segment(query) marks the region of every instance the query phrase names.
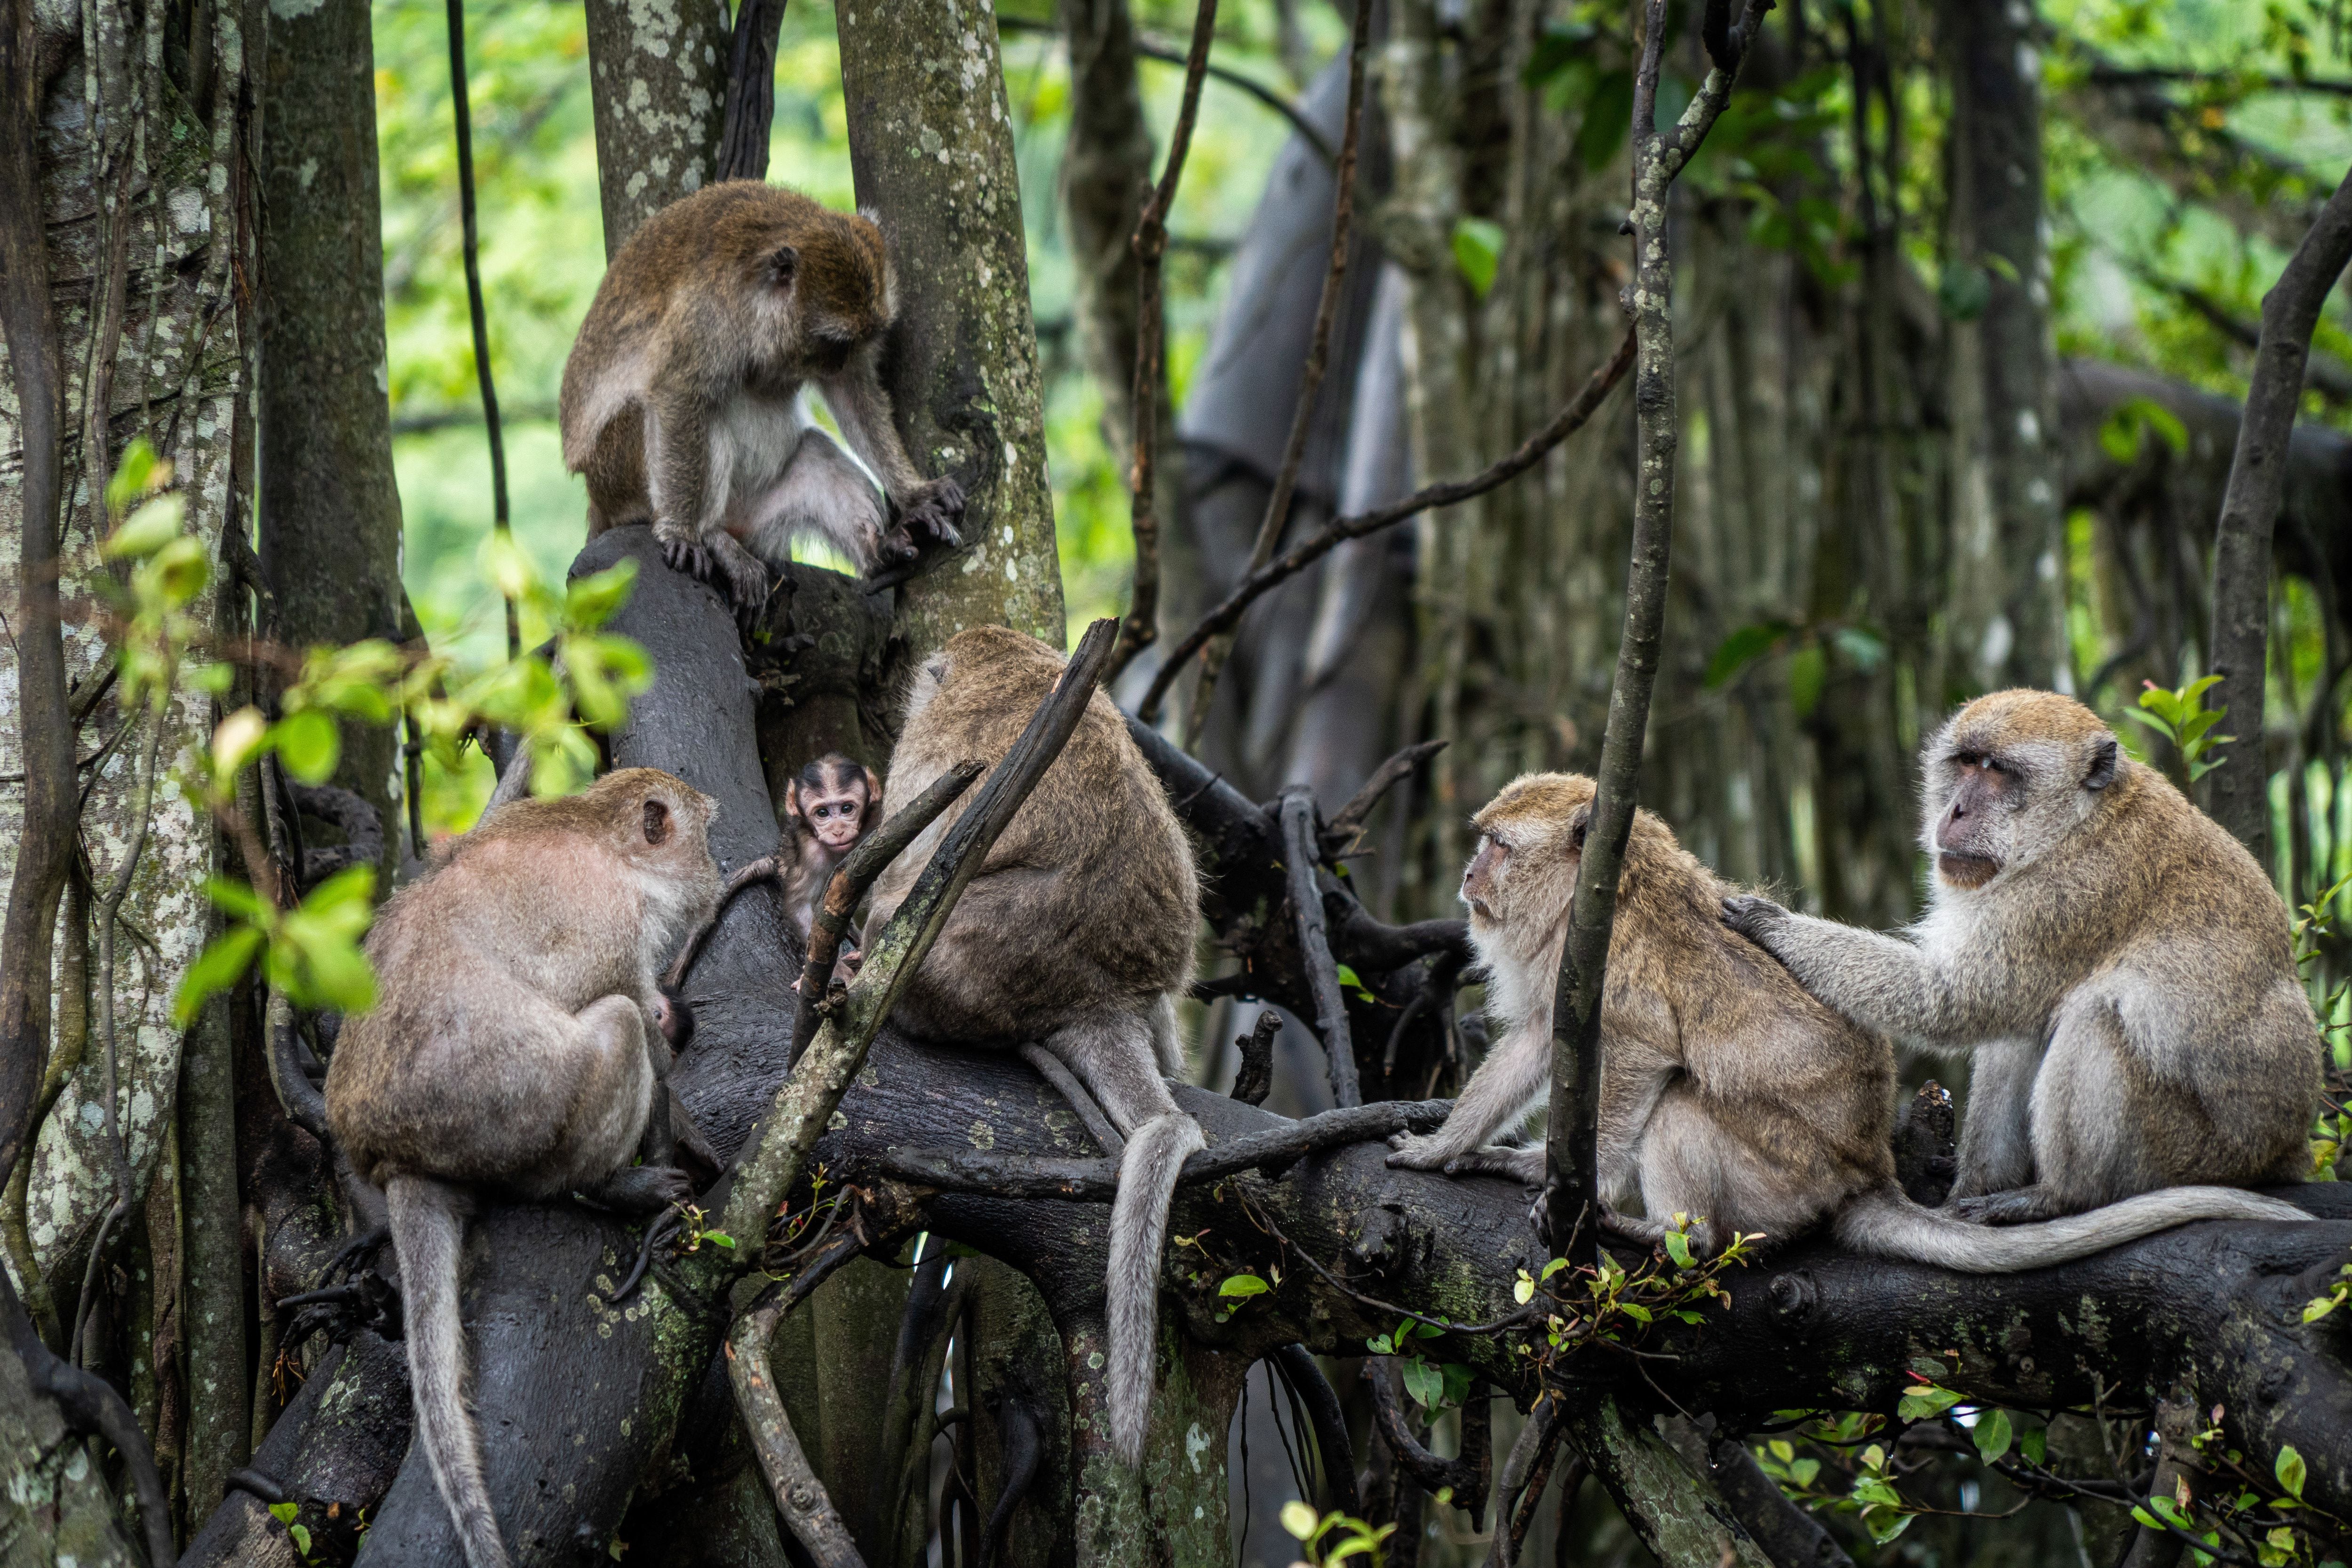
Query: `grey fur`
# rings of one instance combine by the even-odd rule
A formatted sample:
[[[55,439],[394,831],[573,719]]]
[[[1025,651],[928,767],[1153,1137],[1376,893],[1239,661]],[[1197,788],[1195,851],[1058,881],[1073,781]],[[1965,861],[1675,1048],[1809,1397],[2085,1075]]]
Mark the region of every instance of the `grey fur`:
[[[2069,1262],[2192,1221],[2213,1219],[2301,1222],[2312,1216],[2283,1201],[2238,1189],[2214,1186],[2180,1186],[2143,1194],[2085,1213],[2009,1226],[1977,1225],[1950,1215],[1920,1207],[1892,1184],[1858,1197],[1838,1214],[1833,1229],[1842,1244],[1875,1256],[1910,1259],[1973,1273],[2013,1272]]]
[[[415,1437],[458,1534],[468,1568],[506,1568],[509,1561],[487,1493],[478,1431],[465,1403],[464,1386],[467,1365],[457,1287],[465,1221],[472,1207],[462,1190],[427,1178],[395,1175],[384,1186],[394,1243],[402,1275],[406,1354],[412,1380]]]

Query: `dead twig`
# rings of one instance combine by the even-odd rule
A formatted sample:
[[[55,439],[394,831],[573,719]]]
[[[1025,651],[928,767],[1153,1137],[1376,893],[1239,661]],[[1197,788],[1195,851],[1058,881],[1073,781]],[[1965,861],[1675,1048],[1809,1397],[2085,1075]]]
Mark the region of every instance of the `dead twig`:
[[[1327,1069],[1337,1106],[1345,1109],[1362,1103],[1354,1051],[1337,963],[1331,952],[1318,873],[1320,851],[1315,801],[1305,785],[1291,785],[1282,792],[1279,816],[1284,839],[1286,879],[1300,948],[1316,1008],[1316,1026],[1327,1054]]]

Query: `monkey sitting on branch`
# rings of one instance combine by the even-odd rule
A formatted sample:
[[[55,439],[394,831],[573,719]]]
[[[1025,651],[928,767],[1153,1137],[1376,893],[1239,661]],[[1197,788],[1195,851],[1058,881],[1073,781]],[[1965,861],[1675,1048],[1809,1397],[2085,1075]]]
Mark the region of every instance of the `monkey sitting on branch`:
[[[1184,1070],[1174,1006],[1192,981],[1199,891],[1192,848],[1163,790],[1107,697],[1096,691],[1069,742],[990,851],[897,1004],[894,1021],[908,1034],[939,1042],[1015,1047],[1036,1040],[1089,1091],[1125,1142],[1109,1227],[1108,1400],[1113,1452],[1129,1466],[1139,1464],[1154,1376],[1159,1279],[1169,1205],[1183,1160],[1206,1143],[1200,1128],[1178,1108],[1163,1077]],[[1065,671],[1064,658],[1042,643],[1003,627],[979,627],[959,634],[919,670],[889,770],[890,791],[911,800],[963,759],[999,762]],[[876,935],[906,897],[967,803],[959,801],[898,856],[876,884],[866,931]]]
[[[1777,958],[1809,992],[1849,1017],[1927,1049],[1974,1058],[1953,1195],[1964,1213],[1998,1224],[2083,1211],[2173,1184],[2294,1182],[2309,1171],[2308,1135],[2320,1089],[2321,1039],[2296,967],[2287,911],[2263,868],[2228,832],[2198,810],[2159,773],[2121,753],[2116,738],[2086,706],[2056,693],[2009,689],[1965,705],[1924,747],[1921,842],[1937,867],[1926,915],[1904,937],[1864,931],[1744,896],[1727,900],[1723,918]]]
[[[866,574],[880,563],[914,560],[926,542],[955,546],[965,497],[954,479],[923,479],[901,444],[877,364],[882,339],[897,315],[895,279],[881,230],[867,216],[835,212],[793,191],[744,179],[713,184],[651,216],[613,258],[566,363],[559,405],[565,465],[587,477],[590,537],[625,524],[650,522],[670,565],[711,581],[714,566],[746,624],[769,592],[768,568],[788,565],[793,538],[810,532],[827,539]],[[814,382],[857,458],[813,422],[802,395]]]
[[[1726,927],[1719,914],[1730,889],[1685,850],[1655,816],[1637,811],[1623,863],[1603,992],[1598,1147],[1604,1227],[1647,1244],[1663,1239],[1670,1215],[1688,1215],[1693,1249],[1710,1253],[1742,1233],[1784,1240],[1826,1221],[1841,1243],[1858,1251],[1975,1272],[2010,1272],[2065,1262],[2197,1218],[2305,1220],[2304,1212],[2273,1199],[2220,1186],[2183,1187],[2131,1197],[2091,1213],[1994,1230],[1913,1203],[1897,1184],[1890,1144],[1895,1090],[1890,1044],[1807,994],[1779,963]],[[1482,837],[1462,883],[1496,1040],[1437,1133],[1395,1138],[1390,1164],[1543,1181],[1545,1151],[1480,1148],[1493,1131],[1527,1115],[1549,1087],[1556,983],[1595,785],[1582,775],[1535,774],[1512,782],[1474,819]],[[1615,1207],[1638,1194],[1646,1217],[1633,1220]]]
[[[364,946],[380,976],[380,1003],[343,1025],[324,1086],[329,1124],[360,1177],[383,1191],[402,1281],[417,1438],[472,1568],[502,1568],[509,1562],[485,1489],[479,1436],[467,1410],[458,1282],[464,1225],[476,1188],[530,1200],[577,1191],[623,1213],[649,1215],[691,1194],[685,1173],[663,1164],[633,1166],[673,1040],[683,1037],[686,1012],[656,984],[661,961],[713,909],[720,883],[706,843],[713,803],[667,773],[637,767],[612,773],[575,797],[504,803],[457,843],[431,872],[397,893],[381,911]]]
[[[882,787],[873,770],[835,752],[809,763],[785,788],[785,814],[796,857],[784,879],[786,907],[806,942],[817,906],[840,863],[882,819]]]

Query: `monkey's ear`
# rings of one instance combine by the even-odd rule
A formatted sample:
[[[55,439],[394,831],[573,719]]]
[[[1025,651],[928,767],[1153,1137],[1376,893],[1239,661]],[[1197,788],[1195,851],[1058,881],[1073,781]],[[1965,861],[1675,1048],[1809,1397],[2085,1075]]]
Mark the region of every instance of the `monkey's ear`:
[[[1580,855],[1585,847],[1590,823],[1591,809],[1589,805],[1579,808],[1572,814],[1570,824],[1571,847],[1573,851]]]
[[[784,805],[786,812],[790,816],[798,819],[803,816],[800,802],[799,783],[797,779],[788,781]]]
[[[865,780],[868,808],[877,808],[883,797],[882,782],[871,767],[866,767],[861,770]]]
[[[643,829],[646,841],[648,845],[658,846],[667,840],[673,829],[670,811],[667,804],[657,798],[647,798],[643,806]]]
[[[796,276],[798,261],[797,248],[790,245],[779,246],[769,258],[768,267],[771,284],[779,288],[786,288],[792,285]]]
[[[2093,791],[2104,790],[2115,780],[2119,767],[2117,741],[2112,736],[2102,736],[2093,749],[2090,765],[2084,778],[2084,787]]]

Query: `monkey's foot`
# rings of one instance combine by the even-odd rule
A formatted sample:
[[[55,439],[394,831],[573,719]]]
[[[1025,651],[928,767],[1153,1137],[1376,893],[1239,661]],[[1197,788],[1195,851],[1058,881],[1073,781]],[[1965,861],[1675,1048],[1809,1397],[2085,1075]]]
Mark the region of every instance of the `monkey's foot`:
[[[926,482],[901,497],[898,521],[883,538],[882,552],[890,561],[904,562],[915,559],[925,545],[935,544],[952,549],[961,543],[959,526],[966,507],[966,497],[955,479],[944,478]]]
[[[711,552],[699,542],[689,537],[664,534],[659,536],[662,557],[666,564],[673,570],[715,586],[714,574],[715,568]]]
[[[389,1226],[377,1226],[354,1237],[337,1251],[319,1277],[321,1287],[341,1274],[350,1278],[360,1272],[390,1240]]]
[[[1437,1134],[1417,1135],[1399,1131],[1389,1139],[1391,1152],[1385,1159],[1389,1167],[1432,1171],[1446,1169],[1451,1154]]]
[[[1600,1205],[1600,1227],[1605,1232],[1654,1247],[1661,1243],[1665,1233],[1665,1226],[1662,1221],[1627,1215],[1606,1203]]]
[[[1724,898],[1721,907],[1721,919],[1727,927],[1770,952],[1769,938],[1785,918],[1788,911],[1772,900],[1759,896],[1741,894]]]
[[[620,1171],[586,1194],[604,1206],[631,1216],[653,1215],[693,1198],[692,1182],[685,1171],[670,1165],[640,1165]]]
[[[1542,1148],[1518,1149],[1489,1147],[1471,1151],[1446,1162],[1443,1168],[1449,1177],[1490,1176],[1514,1181],[1527,1186],[1540,1186],[1545,1179],[1545,1152]]]
[[[2058,1216],[2068,1211],[2046,1187],[2038,1184],[2006,1191],[1958,1199],[1948,1205],[1951,1211],[1966,1221],[1990,1226],[2002,1226],[2032,1223]]]

